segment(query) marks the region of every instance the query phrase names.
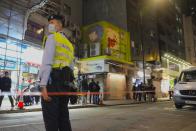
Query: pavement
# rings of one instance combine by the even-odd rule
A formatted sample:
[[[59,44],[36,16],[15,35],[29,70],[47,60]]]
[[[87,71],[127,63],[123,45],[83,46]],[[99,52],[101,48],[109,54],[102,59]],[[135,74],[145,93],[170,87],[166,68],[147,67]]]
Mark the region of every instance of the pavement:
[[[173,102],[167,101],[163,101],[165,102],[150,103],[136,104],[126,105],[106,106],[94,108],[79,108],[70,110],[70,118],[72,126],[73,131],[195,131],[196,127],[196,108],[187,106],[180,110],[175,109]],[[29,112],[25,113],[20,113],[0,114],[0,131],[44,131],[44,125],[42,116],[42,112]]]
[[[16,107],[15,106],[12,110],[10,106],[11,105],[9,101],[8,97],[5,97],[2,103],[2,105],[0,109],[0,114],[9,113],[17,113],[30,112],[41,111],[41,105],[40,103],[36,105],[26,106],[25,105],[24,109],[19,109]],[[139,101],[129,100],[111,100],[109,101],[103,101],[103,104],[102,105],[88,104],[84,105],[80,104],[70,105],[72,104],[67,105],[69,106],[69,109],[84,108],[88,108],[104,106],[112,106],[121,105],[138,104],[145,103],[144,101],[138,102]],[[157,100],[160,102],[163,101],[169,101],[169,99],[167,98],[161,98]]]

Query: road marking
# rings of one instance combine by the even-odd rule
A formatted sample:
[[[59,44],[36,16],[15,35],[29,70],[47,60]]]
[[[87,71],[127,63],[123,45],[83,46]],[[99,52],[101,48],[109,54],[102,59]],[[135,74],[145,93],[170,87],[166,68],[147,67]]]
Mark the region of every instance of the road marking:
[[[9,126],[1,126],[0,129],[10,128],[17,127],[27,126],[32,125],[40,125],[45,123],[42,122],[38,122],[40,123],[34,123],[26,124],[22,124]]]

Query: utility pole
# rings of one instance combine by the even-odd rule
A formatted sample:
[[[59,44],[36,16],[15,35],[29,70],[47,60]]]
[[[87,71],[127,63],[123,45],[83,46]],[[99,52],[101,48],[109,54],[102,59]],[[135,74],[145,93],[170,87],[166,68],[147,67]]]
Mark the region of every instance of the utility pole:
[[[145,85],[146,81],[145,82],[146,78],[145,75],[146,77],[145,69],[145,52],[144,45],[143,34],[144,36],[143,31],[143,14],[142,5],[143,4],[139,3],[139,17],[140,21],[139,19],[140,23],[140,34],[141,42],[142,54],[142,58],[143,72],[143,82]]]

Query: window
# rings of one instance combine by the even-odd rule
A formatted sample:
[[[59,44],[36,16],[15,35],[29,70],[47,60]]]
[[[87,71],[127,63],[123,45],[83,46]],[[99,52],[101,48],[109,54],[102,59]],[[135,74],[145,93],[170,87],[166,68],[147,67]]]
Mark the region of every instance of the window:
[[[196,71],[185,71],[187,72],[182,72],[181,76],[180,77],[180,81],[185,82],[196,82]]]

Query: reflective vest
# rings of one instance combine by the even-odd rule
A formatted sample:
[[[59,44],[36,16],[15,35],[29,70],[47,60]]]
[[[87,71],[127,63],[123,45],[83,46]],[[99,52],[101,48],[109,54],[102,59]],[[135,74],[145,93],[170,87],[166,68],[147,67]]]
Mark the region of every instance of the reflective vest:
[[[74,59],[74,48],[71,42],[64,36],[60,33],[58,32],[54,32],[56,33],[52,33],[54,34],[54,38],[56,43],[55,48],[55,55],[53,61],[52,68],[59,68],[67,66],[70,66]]]

